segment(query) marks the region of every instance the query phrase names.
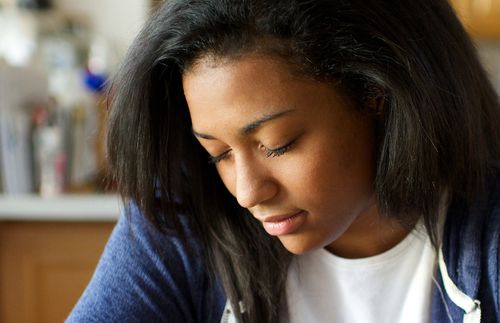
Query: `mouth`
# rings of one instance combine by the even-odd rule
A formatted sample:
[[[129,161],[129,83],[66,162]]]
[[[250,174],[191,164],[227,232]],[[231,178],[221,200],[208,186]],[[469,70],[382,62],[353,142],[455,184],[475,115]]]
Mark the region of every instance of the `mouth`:
[[[267,217],[262,220],[263,226],[267,233],[273,236],[279,236],[293,233],[293,232],[297,231],[304,222],[305,221],[306,211],[301,210],[293,214],[285,215],[271,216]]]

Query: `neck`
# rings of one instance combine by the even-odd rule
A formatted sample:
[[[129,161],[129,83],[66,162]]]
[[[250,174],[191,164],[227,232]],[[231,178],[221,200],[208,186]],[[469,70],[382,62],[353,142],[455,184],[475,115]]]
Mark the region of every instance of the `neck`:
[[[415,224],[404,226],[398,221],[381,215],[378,210],[378,205],[375,203],[356,219],[342,236],[326,247],[326,250],[340,257],[347,258],[363,258],[378,255],[390,249],[395,246],[405,238],[412,230]]]

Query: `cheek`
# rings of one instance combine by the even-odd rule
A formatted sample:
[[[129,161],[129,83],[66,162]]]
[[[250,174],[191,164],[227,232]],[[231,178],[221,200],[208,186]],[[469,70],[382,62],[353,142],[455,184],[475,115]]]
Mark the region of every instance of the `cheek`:
[[[231,195],[235,196],[236,192],[236,188],[235,185],[236,185],[234,173],[228,165],[218,164],[216,164],[215,167],[217,172],[223,183],[228,190],[231,194]]]
[[[372,148],[370,144],[364,144],[364,140],[360,142],[347,141],[337,142],[329,140],[323,140],[320,144],[316,145],[311,149],[284,169],[283,178],[283,183],[286,187],[293,200],[301,204],[304,208],[308,207],[323,212],[329,212],[334,210],[341,213],[351,213],[363,201],[371,198],[373,191],[373,167]]]
[[[284,154],[282,163],[277,164],[274,173],[281,186],[282,193],[293,203],[298,207],[308,208],[313,206],[310,204],[319,204],[320,197],[326,185],[323,182],[324,176],[330,173],[328,169],[329,165],[324,160],[324,156],[318,156],[310,150],[289,158]]]

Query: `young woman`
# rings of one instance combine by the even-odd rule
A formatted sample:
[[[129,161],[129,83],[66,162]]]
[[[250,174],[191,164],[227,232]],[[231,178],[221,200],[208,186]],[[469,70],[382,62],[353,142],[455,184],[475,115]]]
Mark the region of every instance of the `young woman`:
[[[169,0],[158,10],[138,36],[111,87],[112,105],[108,143],[110,162],[127,208],[111,237],[94,276],[67,322],[430,322],[500,322],[500,290],[499,285],[500,179],[496,176],[500,154],[500,110],[495,93],[480,64],[473,46],[446,0],[396,1],[352,0]]]

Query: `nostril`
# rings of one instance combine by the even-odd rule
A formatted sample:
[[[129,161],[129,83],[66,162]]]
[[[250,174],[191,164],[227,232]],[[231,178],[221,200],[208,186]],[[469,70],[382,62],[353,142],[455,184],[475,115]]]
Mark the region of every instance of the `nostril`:
[[[247,209],[252,207],[253,205],[254,207],[253,203],[251,203],[249,199],[245,197],[241,197],[241,195],[237,195],[237,200],[239,205],[242,207]]]
[[[247,185],[243,187],[237,187],[236,197],[239,204],[241,206],[248,209],[268,201],[273,198],[277,195],[278,189],[277,184],[270,180],[266,180],[255,183],[254,181],[253,185]]]
[[[236,196],[238,202],[241,207],[245,208],[250,208],[258,204],[258,194],[257,189],[248,184],[244,185],[239,186],[241,187],[237,187]]]
[[[277,194],[277,186],[273,178],[265,166],[255,162],[255,159],[251,158],[251,155],[239,154],[234,154],[234,168],[232,169],[234,177],[234,192],[239,205],[245,208],[251,208],[272,198]]]

